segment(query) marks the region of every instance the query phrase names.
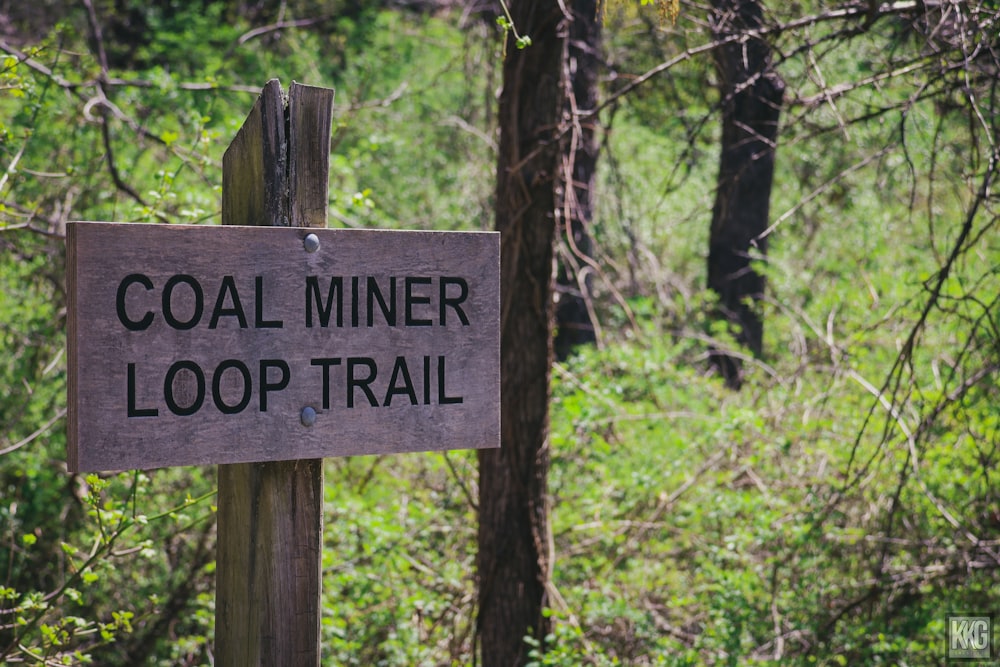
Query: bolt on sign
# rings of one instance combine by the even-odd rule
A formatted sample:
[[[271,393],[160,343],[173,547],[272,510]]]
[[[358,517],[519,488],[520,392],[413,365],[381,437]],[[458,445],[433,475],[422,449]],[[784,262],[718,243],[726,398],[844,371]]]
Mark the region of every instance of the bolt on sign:
[[[499,235],[494,232],[444,232],[135,224],[80,222],[67,225],[69,406],[68,461],[72,471],[115,470],[499,446]]]

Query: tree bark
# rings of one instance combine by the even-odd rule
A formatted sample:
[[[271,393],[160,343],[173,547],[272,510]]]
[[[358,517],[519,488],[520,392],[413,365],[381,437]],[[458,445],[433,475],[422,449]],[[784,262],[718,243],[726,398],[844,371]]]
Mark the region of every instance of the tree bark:
[[[519,51],[510,35],[503,69],[504,83],[497,116],[501,131],[497,178],[496,229],[501,232],[501,280],[503,284],[501,314],[501,449],[479,451],[479,551],[477,561],[479,596],[478,630],[483,667],[520,665],[526,663],[529,648],[524,639],[528,634],[541,642],[549,630],[543,613],[550,568],[547,492],[550,371],[553,352],[553,254],[555,234],[555,179],[561,154],[558,129],[563,91],[559,90],[567,22],[558,1],[515,0],[509,5],[517,32],[531,36],[533,45]]]
[[[708,286],[719,295],[717,315],[729,323],[738,341],[757,357],[763,351],[763,321],[756,306],[764,294],[765,277],[754,270],[751,262],[752,252],[767,254],[767,240],[764,235],[769,219],[769,201],[773,179],[778,123],[785,85],[772,64],[769,44],[745,33],[763,27],[762,4],[757,0],[712,0],[711,27],[716,40],[729,40],[741,34],[745,37],[719,45],[713,52],[722,98],[722,136],[719,173],[711,223],[708,262]],[[742,384],[742,367],[740,358],[717,349],[712,351],[712,362],[732,389]]]
[[[557,217],[561,239],[557,291],[555,352],[557,360],[565,360],[577,346],[596,342],[596,333],[590,306],[592,274],[589,268],[593,251],[589,228],[593,217],[595,177],[599,149],[595,129],[598,119],[594,116],[581,120],[579,114],[595,109],[598,104],[601,28],[598,12],[598,0],[573,0],[570,7],[572,14],[563,71],[565,96],[563,123],[568,135],[564,145],[557,206]]]

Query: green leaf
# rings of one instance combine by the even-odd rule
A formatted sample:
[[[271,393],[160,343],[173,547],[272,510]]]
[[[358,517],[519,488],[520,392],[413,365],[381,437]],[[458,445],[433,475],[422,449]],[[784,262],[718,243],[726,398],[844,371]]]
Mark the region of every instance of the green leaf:
[[[169,147],[171,146],[180,138],[180,134],[178,132],[167,130],[160,135],[160,139]]]

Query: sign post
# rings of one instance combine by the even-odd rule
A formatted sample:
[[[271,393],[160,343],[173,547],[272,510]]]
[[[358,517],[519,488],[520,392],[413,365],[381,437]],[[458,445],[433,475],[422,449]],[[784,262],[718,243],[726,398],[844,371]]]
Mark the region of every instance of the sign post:
[[[497,233],[328,230],[326,226],[332,90],[292,84],[286,98],[276,80],[268,83],[223,158],[223,227],[71,222],[67,228],[68,340],[68,465],[73,472],[219,463],[216,625],[216,663],[222,667],[319,665],[323,486],[322,457],[499,446],[499,239]]]
[[[321,656],[320,634],[323,485],[323,467],[321,457],[292,461],[222,464],[218,469],[216,600],[216,661],[220,667],[298,665],[319,667]],[[328,195],[330,131],[334,91],[291,84],[286,106],[278,80],[270,80],[223,158],[222,224],[228,225],[325,227]]]

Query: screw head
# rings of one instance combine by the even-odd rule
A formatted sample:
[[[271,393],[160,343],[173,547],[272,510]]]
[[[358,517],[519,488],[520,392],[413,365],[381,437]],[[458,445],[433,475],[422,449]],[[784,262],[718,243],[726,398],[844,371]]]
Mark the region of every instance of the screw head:
[[[303,244],[306,251],[310,253],[316,252],[320,246],[320,242],[318,237],[315,233],[310,233],[305,236],[303,240]]]
[[[301,410],[300,419],[303,426],[310,427],[316,423],[317,415],[316,410],[308,405]]]

